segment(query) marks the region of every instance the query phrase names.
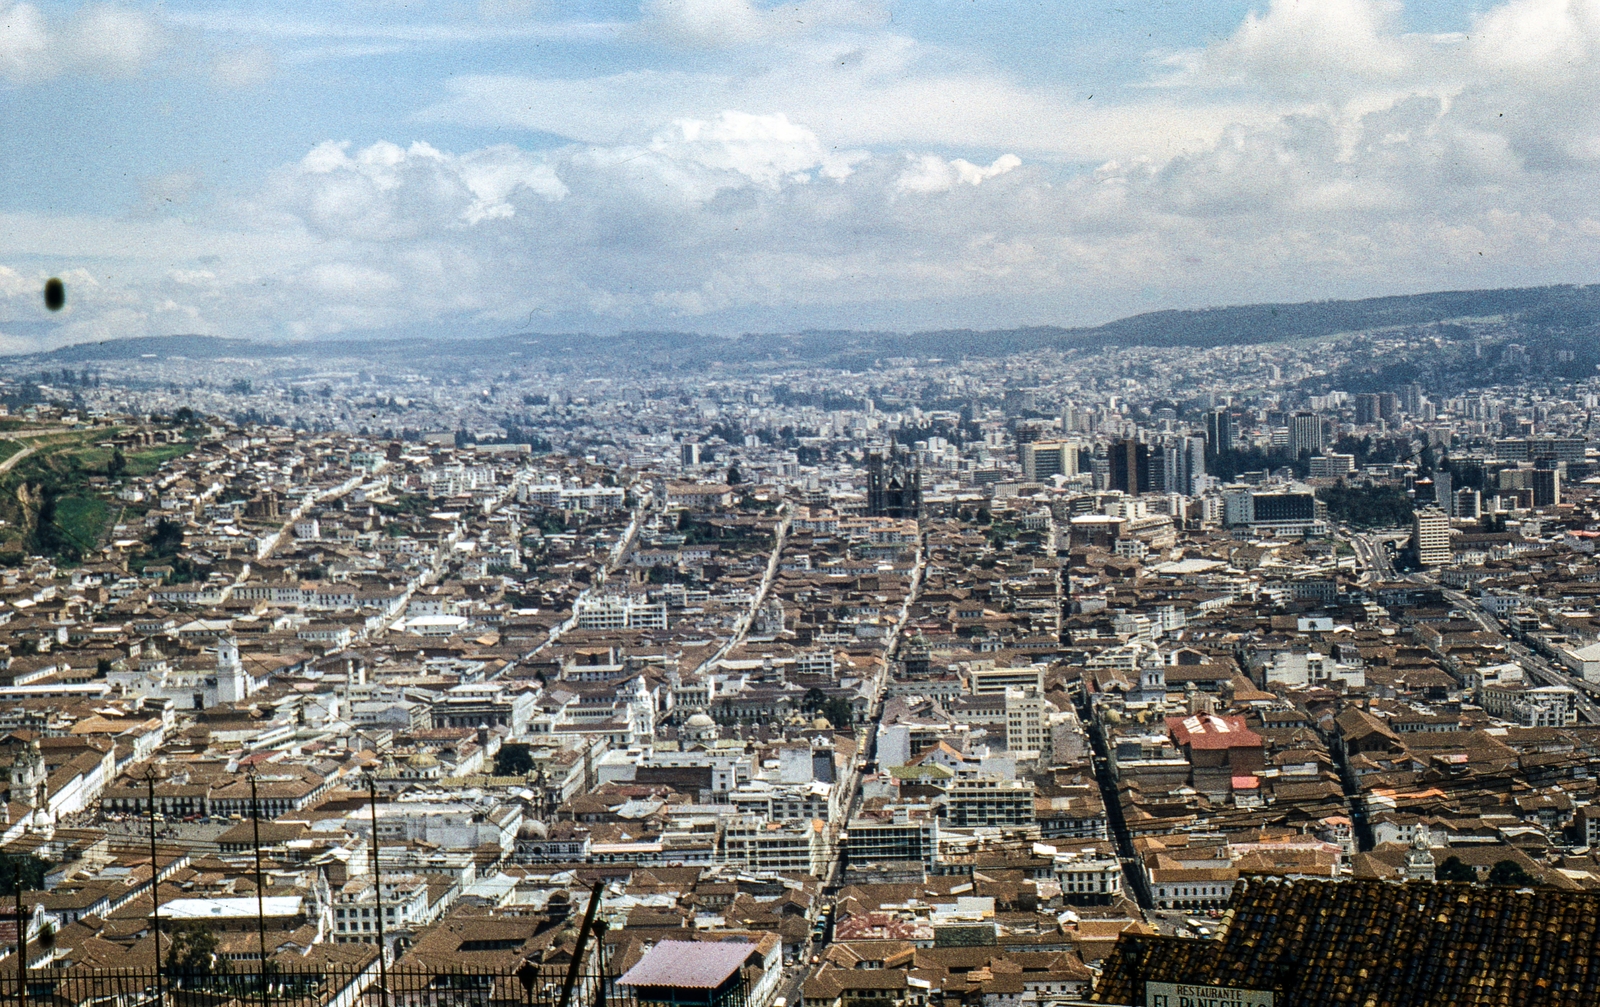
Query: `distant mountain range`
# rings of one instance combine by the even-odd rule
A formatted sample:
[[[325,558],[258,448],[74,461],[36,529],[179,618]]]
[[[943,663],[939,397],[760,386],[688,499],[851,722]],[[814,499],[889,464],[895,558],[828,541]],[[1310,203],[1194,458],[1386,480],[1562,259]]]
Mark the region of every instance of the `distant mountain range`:
[[[598,361],[668,370],[702,367],[705,363],[752,364],[767,360],[863,368],[882,358],[933,358],[990,357],[1043,348],[1102,348],[1108,346],[1209,347],[1268,343],[1387,328],[1493,318],[1535,334],[1549,336],[1592,334],[1600,327],[1600,285],[1441,292],[1364,299],[1147,312],[1089,328],[1034,327],[984,331],[966,329],[908,333],[857,331],[808,331],[790,334],[752,334],[731,338],[690,333],[625,333],[618,336],[522,334],[481,338],[336,339],[275,343],[192,335],[132,338],[74,345],[47,352],[4,358],[11,365],[127,361],[146,357],[209,360],[237,357],[314,361],[353,360],[375,365],[450,367],[501,367],[519,359],[592,364]]]

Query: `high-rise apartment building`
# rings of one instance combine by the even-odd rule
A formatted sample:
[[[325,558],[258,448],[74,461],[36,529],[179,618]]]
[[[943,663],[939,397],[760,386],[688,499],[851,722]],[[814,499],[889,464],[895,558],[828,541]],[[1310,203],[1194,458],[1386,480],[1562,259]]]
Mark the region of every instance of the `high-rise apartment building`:
[[[1303,453],[1317,454],[1321,452],[1324,446],[1323,422],[1320,415],[1309,412],[1297,412],[1290,417],[1289,430],[1289,446],[1292,453],[1297,456]]]
[[[1402,393],[1403,405],[1405,412],[1413,416],[1417,416],[1421,414],[1423,404],[1425,400],[1422,388],[1418,383],[1411,383],[1404,388]]]
[[[1415,510],[1413,518],[1413,538],[1420,564],[1426,567],[1447,565],[1451,560],[1450,537],[1450,520],[1444,511],[1435,506],[1428,506]]]

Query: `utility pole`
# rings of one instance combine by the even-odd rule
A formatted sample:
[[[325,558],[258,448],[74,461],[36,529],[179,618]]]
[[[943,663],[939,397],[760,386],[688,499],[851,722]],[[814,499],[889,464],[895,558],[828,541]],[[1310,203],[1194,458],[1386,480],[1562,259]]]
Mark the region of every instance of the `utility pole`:
[[[253,764],[248,771],[251,795],[251,802],[258,913],[257,919],[260,954],[259,982],[262,1007],[269,1007],[268,972],[268,956],[264,920],[264,883],[262,865],[262,851],[259,830],[259,808],[256,771]]]
[[[163,1000],[162,982],[161,937],[159,914],[159,867],[157,856],[155,783],[156,777],[154,764],[147,767],[146,775],[150,833],[152,916],[152,926],[154,935],[156,1000],[158,1006]]]
[[[376,772],[369,774],[370,817],[372,836],[371,858],[373,877],[375,914],[377,918],[376,926],[379,950],[380,981],[382,989],[381,1007],[389,1007],[389,993],[387,973],[381,886],[381,874],[377,817],[377,793]]]

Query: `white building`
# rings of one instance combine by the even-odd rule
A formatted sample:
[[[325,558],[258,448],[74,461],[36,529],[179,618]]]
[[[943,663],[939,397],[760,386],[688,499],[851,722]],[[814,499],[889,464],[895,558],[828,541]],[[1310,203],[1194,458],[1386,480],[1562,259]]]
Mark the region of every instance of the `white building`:
[[[1448,565],[1451,560],[1450,537],[1450,518],[1435,505],[1415,510],[1413,518],[1413,537],[1421,565],[1428,567]]]
[[[664,629],[668,627],[666,600],[651,601],[629,596],[606,595],[596,598],[583,598],[575,605],[579,629]]]
[[[1042,761],[1048,762],[1050,757],[1049,717],[1056,709],[1034,688],[1007,688],[1006,693],[1006,738],[1008,751],[1014,754],[1021,752],[1038,752]]]

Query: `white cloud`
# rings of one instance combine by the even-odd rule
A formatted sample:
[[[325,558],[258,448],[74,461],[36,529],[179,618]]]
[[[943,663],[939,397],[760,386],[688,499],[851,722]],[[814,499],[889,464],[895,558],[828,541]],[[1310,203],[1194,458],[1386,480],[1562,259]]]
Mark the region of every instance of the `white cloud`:
[[[760,61],[734,72],[645,69],[591,77],[539,78],[505,75],[466,75],[449,81],[451,97],[420,112],[418,119],[492,128],[511,127],[543,131],[582,142],[610,146],[636,142],[666,121],[710,118],[725,109],[774,109],[812,130],[826,146],[842,148],[877,147],[1007,150],[1050,159],[1082,162],[1137,155],[1165,158],[1179,152],[1201,149],[1231,124],[1267,125],[1283,111],[1254,101],[1218,100],[1195,104],[1166,91],[1143,93],[1136,104],[1116,104],[1022,86],[1000,72],[886,32],[868,36],[846,35],[815,42],[771,46]]]
[[[226,88],[246,88],[261,84],[272,76],[274,65],[272,54],[264,46],[250,45],[219,53],[211,62],[211,75],[214,82]]]
[[[436,229],[457,229],[515,216],[517,203],[530,195],[545,200],[560,200],[568,191],[551,167],[538,157],[508,145],[498,145],[458,156],[445,153],[421,141],[405,149],[384,140],[349,154],[350,143],[327,141],[314,148],[279,179],[277,199],[295,212],[314,231],[328,236],[380,240],[412,239]]]
[[[0,10],[0,72],[10,81],[23,81],[51,75],[55,72],[50,35],[43,16],[37,8],[28,3],[13,3]]]
[[[675,45],[690,47],[716,47],[748,44],[801,35],[828,28],[876,24],[885,20],[885,15],[876,5],[852,0],[803,0],[797,3],[781,3],[771,7],[760,7],[748,0],[645,0],[640,28],[643,33]]]
[[[693,70],[641,70],[571,79],[461,78],[428,119],[545,130],[575,141],[537,154],[508,144],[455,153],[424,143],[320,143],[247,201],[220,195],[205,224],[166,219],[0,217],[0,257],[38,298],[22,256],[94,263],[103,287],[74,302],[73,331],[208,331],[236,335],[315,334],[433,319],[610,328],[670,325],[726,330],[832,324],[956,325],[1083,321],[1149,306],[1579,280],[1600,271],[1600,14],[1600,0],[1513,0],[1482,15],[1465,39],[1406,35],[1394,7],[1362,0],[1278,1],[1214,46],[1181,55],[1182,71],[1132,96],[1064,94],[881,30],[786,35],[770,21],[781,9],[728,4],[722,33],[702,31],[702,45],[764,39],[730,63],[697,53]],[[0,38],[0,73],[33,57],[22,29]],[[151,191],[187,192],[180,178],[151,181]],[[681,22],[693,11],[660,7],[651,16]]]
[[[1214,76],[1228,82],[1268,81],[1286,90],[1323,95],[1349,81],[1392,81],[1408,73],[1426,43],[1397,32],[1399,4],[1385,0],[1273,0],[1265,16],[1252,11],[1232,37],[1207,49],[1196,68],[1201,80]]]
[[[728,109],[713,119],[681,119],[657,131],[646,144],[592,148],[573,155],[579,169],[603,171],[693,203],[703,203],[725,190],[755,186],[775,192],[787,184],[803,184],[819,178],[837,181],[849,177],[855,164],[869,157],[865,151],[840,151],[827,149],[812,131],[780,114],[758,115]]]
[[[69,65],[111,76],[126,76],[134,74],[150,63],[167,45],[167,35],[151,18],[141,12],[107,4],[96,4],[80,10],[70,20],[62,42]]]
[[[909,167],[897,178],[896,185],[901,191],[923,193],[947,191],[957,184],[979,185],[984,181],[1006,173],[1021,165],[1021,160],[1016,155],[1008,154],[1000,156],[990,166],[982,167],[960,158],[947,161],[935,155],[908,155]]]
[[[27,83],[74,72],[113,77],[134,75],[149,65],[169,44],[168,34],[159,23],[143,12],[108,4],[97,4],[82,8],[66,18],[51,20],[30,3],[9,3],[0,8],[0,74],[13,83]]]

